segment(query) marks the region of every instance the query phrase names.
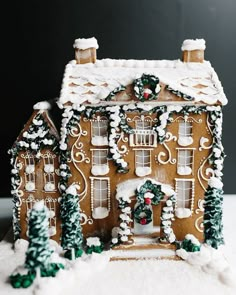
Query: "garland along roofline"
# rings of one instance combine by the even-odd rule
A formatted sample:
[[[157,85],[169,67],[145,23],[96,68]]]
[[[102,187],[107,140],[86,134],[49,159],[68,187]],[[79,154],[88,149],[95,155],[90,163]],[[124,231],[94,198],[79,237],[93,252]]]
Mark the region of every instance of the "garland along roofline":
[[[17,163],[17,159],[19,152],[24,151],[28,151],[32,154],[35,155],[35,159],[38,160],[40,159],[40,150],[48,148],[55,153],[58,154],[60,153],[58,139],[52,134],[50,134],[50,129],[47,123],[41,113],[39,112],[33,119],[27,131],[23,132],[21,141],[16,141],[13,146],[8,152],[11,156],[10,163],[12,167],[11,174],[11,194],[13,198],[14,207],[13,210],[13,228],[14,240],[20,239],[21,229],[18,219],[18,209],[21,204],[21,198],[23,194],[23,190],[19,191],[19,188],[21,184],[21,180],[19,171],[21,168],[20,163]]]

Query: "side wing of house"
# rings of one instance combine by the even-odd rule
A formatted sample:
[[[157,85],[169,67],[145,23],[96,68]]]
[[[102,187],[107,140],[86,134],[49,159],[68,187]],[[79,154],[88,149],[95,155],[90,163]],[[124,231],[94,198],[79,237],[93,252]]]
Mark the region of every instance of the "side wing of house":
[[[59,172],[58,147],[59,137],[56,129],[48,114],[48,110],[35,110],[29,120],[24,127],[10,151],[12,168],[11,175],[11,191],[13,198],[14,206],[13,221],[14,239],[21,238],[27,239],[28,221],[30,211],[35,202],[42,200],[44,201],[49,210],[49,236],[53,239],[59,240],[60,234],[60,224],[58,199],[60,195],[58,188]]]

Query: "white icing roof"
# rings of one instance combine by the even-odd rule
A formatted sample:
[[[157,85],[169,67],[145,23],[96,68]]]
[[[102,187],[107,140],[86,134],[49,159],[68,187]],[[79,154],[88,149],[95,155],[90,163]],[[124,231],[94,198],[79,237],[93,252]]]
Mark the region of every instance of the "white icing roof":
[[[141,77],[143,73],[152,74],[158,77],[162,83],[168,85],[173,89],[181,92],[189,96],[193,97],[195,102],[200,102],[208,104],[214,104],[220,101],[223,105],[227,104],[227,99],[224,93],[223,88],[214,69],[208,61],[201,63],[184,63],[179,60],[124,60],[105,59],[101,60],[97,60],[95,64],[77,64],[74,60],[68,63],[65,69],[61,92],[58,102],[59,105],[69,102],[76,104],[88,103],[97,104],[103,101],[108,95],[112,91],[117,87],[121,85],[126,86],[130,84],[137,78]],[[201,84],[201,88],[195,87]]]

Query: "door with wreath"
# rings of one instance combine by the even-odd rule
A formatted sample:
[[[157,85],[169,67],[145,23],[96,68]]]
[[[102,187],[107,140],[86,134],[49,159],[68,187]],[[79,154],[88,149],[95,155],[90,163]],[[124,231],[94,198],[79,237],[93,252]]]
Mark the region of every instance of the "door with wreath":
[[[164,198],[164,194],[161,189],[161,185],[156,184],[149,180],[148,179],[145,183],[136,189],[135,197],[133,200],[134,204],[133,209],[133,235],[149,235],[153,234],[157,235],[160,233],[161,213],[161,202]]]

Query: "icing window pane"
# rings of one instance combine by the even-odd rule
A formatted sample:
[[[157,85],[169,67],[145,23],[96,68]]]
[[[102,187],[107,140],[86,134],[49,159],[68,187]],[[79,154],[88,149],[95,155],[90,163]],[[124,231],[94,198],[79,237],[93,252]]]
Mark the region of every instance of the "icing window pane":
[[[189,149],[179,149],[178,152],[178,164],[177,173],[180,175],[188,175],[192,174],[193,164],[193,150]]]
[[[193,180],[188,180],[183,179],[179,180],[176,180],[176,190],[177,198],[175,214],[178,218],[186,218],[191,216],[192,212],[192,206],[193,202],[194,192]]]
[[[34,157],[31,153],[27,153],[24,155],[21,156],[25,159],[25,187],[26,191],[34,191],[35,189],[35,164]]]
[[[136,157],[135,161],[136,169],[135,171],[136,175],[141,177],[147,175],[151,173],[151,151],[149,150],[136,150],[135,153],[135,157]]]
[[[55,155],[54,155],[49,152],[44,153],[42,156],[44,160],[44,190],[47,191],[54,191],[56,190],[55,181],[54,164],[54,159]]]
[[[99,175],[104,175],[108,173],[109,171],[108,161],[107,158],[108,150],[104,149],[99,149],[101,150],[92,150],[92,169],[91,171],[92,175],[96,176]]]
[[[110,196],[110,186],[109,179],[96,178],[92,178],[92,209],[92,215],[94,219],[101,219],[106,218],[109,214],[109,208],[110,204],[109,200]]]
[[[108,145],[108,134],[107,132],[108,124],[107,120],[94,120],[96,121],[92,121],[92,144],[95,145],[101,146],[102,145]]]
[[[193,143],[192,132],[192,123],[190,122],[186,122],[184,121],[179,123],[179,133],[178,144],[182,146],[187,146],[192,144]]]

